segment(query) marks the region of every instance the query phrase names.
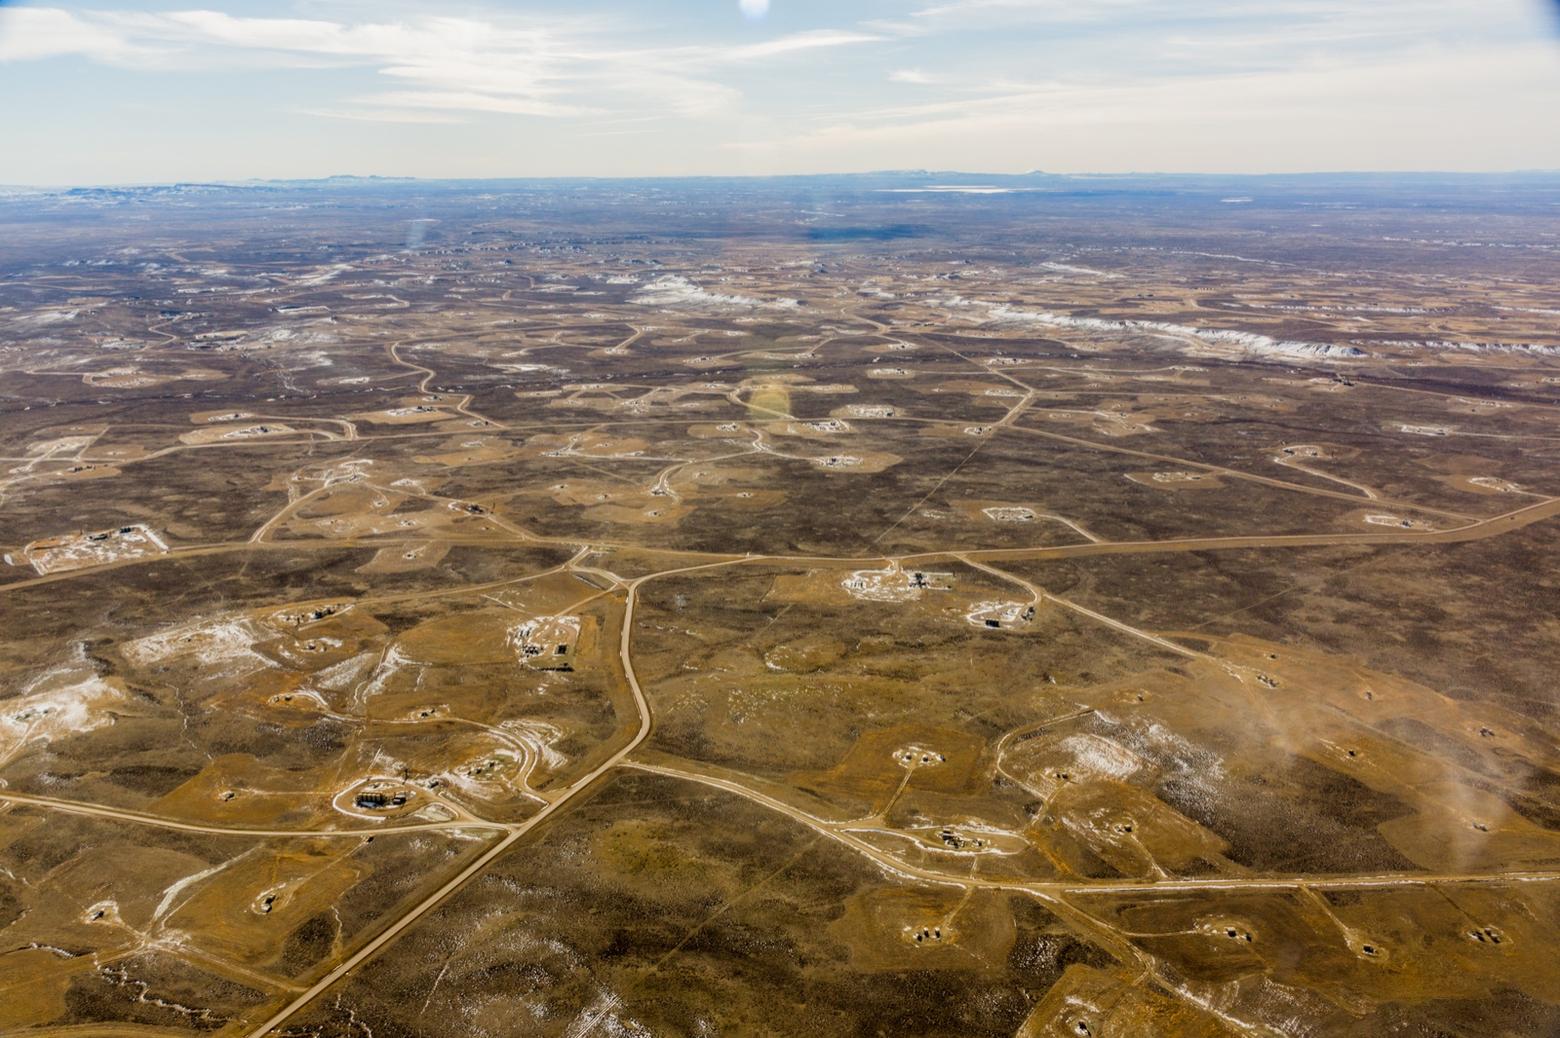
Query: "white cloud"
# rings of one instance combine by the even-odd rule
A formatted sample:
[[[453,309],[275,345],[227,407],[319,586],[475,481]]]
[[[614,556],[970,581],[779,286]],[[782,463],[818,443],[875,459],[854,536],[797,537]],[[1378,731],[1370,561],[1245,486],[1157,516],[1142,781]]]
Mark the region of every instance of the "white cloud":
[[[737,45],[704,44],[659,48],[623,47],[606,23],[570,17],[491,20],[437,17],[352,23],[314,19],[242,17],[211,10],[77,14],[47,8],[0,11],[5,33],[0,39],[0,60],[19,61],[70,54],[105,62],[126,63],[138,55],[160,54],[168,57],[161,68],[210,70],[231,64],[236,56],[246,65],[362,67],[408,84],[411,89],[347,97],[315,109],[339,117],[356,103],[375,109],[381,122],[386,110],[430,109],[565,118],[643,111],[688,118],[706,117],[736,109],[742,95],[717,77],[721,68],[881,40],[877,34],[820,28]]]
[[[858,32],[827,30],[814,30],[777,37],[760,43],[737,47],[726,52],[727,59],[748,60],[795,53],[804,51],[883,41],[882,35]]]
[[[79,14],[48,8],[0,10],[0,61],[24,61],[71,54],[106,63],[125,64],[149,55],[162,55],[161,70],[212,70],[240,60],[245,65],[362,67],[413,85],[418,89],[362,97],[369,106],[420,107],[558,118],[583,116],[609,107],[631,110],[644,105],[666,112],[703,116],[735,103],[738,93],[713,79],[708,69],[727,61],[749,60],[851,41],[823,34],[801,34],[727,51],[688,49],[627,51],[604,42],[595,25],[555,18],[540,22],[497,22],[443,17],[351,24],[333,21],[235,16],[215,11],[143,12]],[[338,115],[347,109],[339,104],[321,107]]]
[[[1274,170],[1531,168],[1552,163],[1556,150],[1532,151],[1532,128],[1545,123],[1550,99],[1560,91],[1560,70],[1550,45],[1536,43],[1521,47],[1452,52],[1426,49],[1373,63],[1339,63],[1245,74],[1218,74],[1178,77],[1120,77],[1108,84],[1060,82],[1032,84],[1019,91],[860,111],[781,142],[754,138],[730,146],[776,171],[838,165],[830,156],[870,155],[874,161],[854,168],[911,167],[1067,171],[1126,170],[1261,172]]]
[[[912,17],[931,20],[956,18],[962,20],[975,16],[991,14],[1037,16],[1099,17],[1101,8],[1108,9],[1131,5],[1134,0],[1096,0],[1092,3],[1079,3],[1066,0],[948,0],[921,7],[912,13]]]
[[[435,91],[389,91],[365,95],[354,100],[364,104],[388,106],[392,108],[423,108],[552,117],[586,114],[586,109],[563,105],[521,96],[508,97],[485,93],[453,90]]]
[[[136,46],[111,29],[85,21],[64,10],[49,8],[0,8],[0,62],[27,61],[69,55],[76,55],[109,62],[130,60],[147,53],[147,49]]]
[[[331,108],[306,108],[298,110],[300,114],[328,118],[362,122],[414,124],[436,124],[453,125],[465,122],[459,116],[441,113],[364,107],[347,109]]]
[[[1295,42],[1288,29],[1304,32],[1317,25],[1336,25],[1342,31],[1427,32],[1458,23],[1474,27],[1531,18],[1535,4],[1527,0],[922,0],[901,16],[865,23],[878,31],[907,36],[944,35],[961,32],[1048,27],[1064,31],[1107,30],[1117,34],[1160,33],[1168,26],[1186,25],[1202,38],[1217,39],[1230,30],[1280,30],[1274,39],[1281,51]]]

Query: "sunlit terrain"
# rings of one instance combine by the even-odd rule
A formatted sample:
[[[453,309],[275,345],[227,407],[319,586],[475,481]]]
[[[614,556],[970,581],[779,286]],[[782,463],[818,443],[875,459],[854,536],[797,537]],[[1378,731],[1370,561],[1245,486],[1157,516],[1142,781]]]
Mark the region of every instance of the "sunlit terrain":
[[[1560,294],[1560,178],[1098,178],[897,176],[695,182],[314,182],[25,194],[0,199],[0,1027],[4,1035],[1068,1035],[1542,1035],[1560,1031],[1560,723],[1553,674],[1560,657]]]

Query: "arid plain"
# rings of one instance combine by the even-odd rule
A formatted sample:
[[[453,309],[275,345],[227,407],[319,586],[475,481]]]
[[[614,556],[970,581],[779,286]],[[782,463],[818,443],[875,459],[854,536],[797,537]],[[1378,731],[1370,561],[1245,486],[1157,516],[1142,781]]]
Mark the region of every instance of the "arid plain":
[[[926,180],[460,185],[354,182],[57,194],[0,201],[0,1035],[1069,1035],[1546,1035],[1560,1030],[1560,720],[1553,676],[1560,661],[1560,211],[1549,194],[1455,185],[1412,204],[1367,183],[1023,185],[1003,193]]]

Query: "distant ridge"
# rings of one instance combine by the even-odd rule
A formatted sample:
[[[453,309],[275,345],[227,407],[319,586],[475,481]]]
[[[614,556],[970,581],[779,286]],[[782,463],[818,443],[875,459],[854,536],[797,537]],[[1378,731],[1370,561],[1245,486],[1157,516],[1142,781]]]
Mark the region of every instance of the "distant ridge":
[[[1295,173],[1218,173],[1113,172],[1055,173],[1037,169],[1016,173],[918,169],[892,169],[860,172],[765,175],[691,175],[644,177],[562,176],[540,177],[416,177],[395,175],[342,173],[310,178],[250,178],[246,179],[75,185],[0,185],[0,193],[59,193],[103,191],[129,191],[190,192],[221,189],[329,187],[504,185],[536,185],[578,183],[670,184],[675,183],[803,183],[878,184],[986,183],[1003,186],[1124,183],[1163,187],[1211,187],[1215,185],[1305,185],[1336,184],[1389,186],[1458,185],[1560,185],[1560,170],[1537,169],[1493,172],[1405,171],[1326,171]]]

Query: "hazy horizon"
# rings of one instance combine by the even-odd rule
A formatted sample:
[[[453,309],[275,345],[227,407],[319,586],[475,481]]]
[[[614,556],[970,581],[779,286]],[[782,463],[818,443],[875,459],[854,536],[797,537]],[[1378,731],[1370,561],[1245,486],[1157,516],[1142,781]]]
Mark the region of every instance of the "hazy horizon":
[[[243,186],[336,181],[450,183],[525,182],[613,182],[726,180],[737,181],[885,177],[926,177],[1005,178],[1040,177],[1077,180],[1184,179],[1229,180],[1295,178],[1322,180],[1329,178],[1411,178],[1496,179],[1506,177],[1560,177],[1560,168],[1514,168],[1494,170],[1383,169],[1233,172],[1216,170],[1163,171],[1159,170],[1089,171],[1058,173],[1047,170],[1018,171],[907,169],[831,170],[776,174],[711,173],[623,175],[582,174],[461,176],[423,176],[370,172],[339,172],[305,176],[213,178],[176,177],[154,180],[30,183],[0,182],[0,189],[49,191],[150,188],[180,186]],[[951,189],[981,187],[976,182],[942,185]]]

